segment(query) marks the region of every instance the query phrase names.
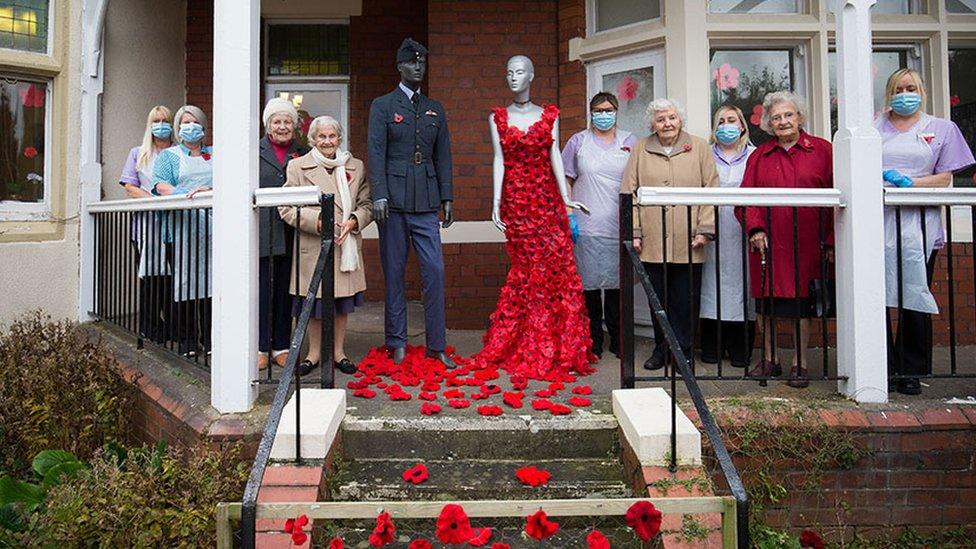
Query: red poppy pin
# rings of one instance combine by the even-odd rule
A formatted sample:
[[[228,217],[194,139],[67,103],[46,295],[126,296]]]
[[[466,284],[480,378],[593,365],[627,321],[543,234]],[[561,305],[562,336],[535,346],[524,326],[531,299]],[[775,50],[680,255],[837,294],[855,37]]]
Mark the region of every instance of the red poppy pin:
[[[622,146],[621,149],[622,151],[627,152],[631,152],[631,147],[627,146]]]
[[[395,113],[393,119],[394,122],[396,123],[400,123],[404,120],[403,116],[398,113]]]
[[[26,158],[31,159],[35,158],[39,154],[36,148],[29,146],[23,149],[23,154]]]
[[[300,155],[296,152],[292,152],[290,155],[291,160],[292,159],[296,159],[299,158]]]
[[[211,154],[207,153],[203,153],[201,156],[205,161],[209,161],[211,158]]]
[[[927,144],[931,144],[934,139],[935,135],[934,133],[921,133],[920,136],[923,140],[924,139]]]
[[[683,151],[686,152],[691,151],[692,147],[692,144],[688,143],[690,144],[685,144],[683,147]]]
[[[346,176],[347,182],[351,182],[352,180],[352,176],[347,172],[346,171]]]

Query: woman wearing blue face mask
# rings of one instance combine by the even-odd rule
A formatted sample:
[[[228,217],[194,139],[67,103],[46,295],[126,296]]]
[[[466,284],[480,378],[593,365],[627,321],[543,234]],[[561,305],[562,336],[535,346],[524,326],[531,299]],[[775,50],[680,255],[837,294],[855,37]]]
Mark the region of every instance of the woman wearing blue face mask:
[[[139,287],[139,318],[140,336],[158,343],[165,342],[168,334],[166,310],[169,302],[171,279],[169,267],[165,257],[160,228],[160,216],[147,212],[132,216],[131,240],[139,255],[138,273]],[[130,198],[150,198],[153,185],[152,174],[156,160],[160,152],[172,146],[172,113],[167,107],[159,105],[152,108],[149,112],[141,145],[131,149],[123,168],[119,183]]]
[[[932,332],[931,315],[939,312],[937,304],[929,288],[938,251],[946,244],[941,219],[941,208],[901,208],[900,221],[894,208],[885,208],[886,251],[886,295],[888,308],[893,308],[898,322],[897,334],[888,326],[888,368],[895,389],[900,393],[914,395],[922,392],[918,376],[931,375]],[[974,165],[974,158],[959,129],[952,121],[931,116],[923,111],[926,98],[924,82],[916,70],[900,69],[892,74],[887,81],[885,97],[886,108],[875,124],[882,138],[882,176],[885,186],[910,187],[946,187],[952,184],[952,173]],[[901,260],[901,275],[899,280],[899,241]]]
[[[181,354],[194,357],[201,349],[209,349],[212,269],[212,211],[208,209],[175,210],[167,217],[164,230],[170,262],[174,266],[173,287],[174,313],[171,318],[179,333],[175,334]],[[212,174],[211,149],[204,144],[208,118],[200,108],[186,104],[178,110],[174,119],[177,124],[177,145],[163,151],[156,162],[153,173],[154,193],[161,195],[183,195],[192,198],[195,194],[212,189]]]
[[[743,260],[743,231],[730,205],[719,208],[717,221],[720,238],[707,244],[707,254],[703,268],[700,307],[701,329],[701,360],[707,363],[716,363],[727,354],[733,367],[745,368],[749,364],[755,336],[755,313],[754,300],[747,298],[748,278]],[[713,118],[712,150],[720,180],[720,187],[739,187],[743,178],[747,160],[755,148],[751,143],[743,114],[737,106],[725,105],[717,110]]]
[[[575,240],[574,253],[584,290],[584,295],[590,321],[592,352],[598,357],[602,356],[604,339],[603,324],[605,319],[610,351],[618,356],[619,290],[618,280],[619,194],[624,169],[637,140],[631,133],[618,128],[616,124],[618,100],[612,93],[602,92],[595,95],[590,102],[590,129],[582,131],[571,137],[561,155],[567,179],[572,186],[573,199],[588,205],[591,211],[589,216],[570,216],[575,219],[578,235]]]

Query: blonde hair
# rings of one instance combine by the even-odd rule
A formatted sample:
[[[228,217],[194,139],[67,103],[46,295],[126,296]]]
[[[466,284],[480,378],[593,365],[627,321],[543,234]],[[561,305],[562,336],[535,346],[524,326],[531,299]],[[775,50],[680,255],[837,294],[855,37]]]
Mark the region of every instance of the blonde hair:
[[[174,131],[176,134],[176,138],[175,142],[179,140],[178,134],[180,122],[184,114],[190,113],[203,128],[205,135],[208,133],[208,119],[205,113],[200,108],[193,105],[183,105],[176,113],[174,117]]]
[[[915,70],[908,68],[903,68],[897,70],[890,75],[885,86],[884,107],[886,111],[891,100],[894,95],[899,81],[906,76],[911,76],[915,83],[918,89],[918,93],[921,99],[921,110],[924,110],[927,99],[927,93],[925,85],[921,75]]]
[[[791,91],[777,91],[766,94],[763,100],[760,128],[769,134],[774,136],[774,132],[770,123],[770,112],[773,106],[785,102],[792,103],[796,110],[798,118],[803,120],[797,123],[798,128],[803,128],[807,120],[807,106],[805,100],[797,94]]]
[[[165,106],[161,105],[156,105],[149,112],[142,142],[140,146],[137,158],[136,169],[141,170],[145,169],[149,164],[151,159],[155,154],[152,131],[153,119],[159,114],[163,115],[166,121],[172,125],[173,120],[171,111]],[[174,129],[169,138],[171,145],[174,141],[173,137],[176,130]]]
[[[715,112],[713,117],[712,132],[709,138],[709,143],[713,144],[716,142],[715,137],[715,131],[718,127],[721,114],[727,111],[732,111],[737,115],[742,131],[740,136],[735,144],[736,150],[740,151],[745,147],[752,144],[749,134],[749,130],[744,117],[743,113],[739,107],[727,104],[719,107]]]

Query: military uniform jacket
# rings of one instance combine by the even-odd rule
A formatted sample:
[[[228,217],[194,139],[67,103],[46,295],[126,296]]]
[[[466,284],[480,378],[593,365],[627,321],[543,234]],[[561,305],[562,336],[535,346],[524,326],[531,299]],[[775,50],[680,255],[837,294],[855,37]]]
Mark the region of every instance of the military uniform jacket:
[[[442,201],[452,200],[452,163],[449,135],[445,111],[440,103],[420,94],[417,108],[399,87],[390,93],[375,99],[370,108],[368,135],[368,171],[373,201],[387,199],[391,210],[412,213],[437,211]]]
[[[291,241],[291,227],[287,227],[282,221],[275,208],[259,208],[259,257],[276,256],[286,254]],[[259,188],[282,187],[286,181],[286,167],[280,165],[267,135],[260,140],[259,155],[260,159],[259,178]],[[294,139],[286,157],[286,166],[291,159],[303,156],[310,149]]]

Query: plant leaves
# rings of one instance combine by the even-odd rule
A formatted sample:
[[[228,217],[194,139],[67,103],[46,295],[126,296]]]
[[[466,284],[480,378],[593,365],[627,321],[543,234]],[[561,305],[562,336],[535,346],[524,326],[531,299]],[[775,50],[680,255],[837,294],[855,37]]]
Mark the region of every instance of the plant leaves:
[[[21,515],[12,504],[8,504],[0,506],[0,527],[9,531],[16,532],[21,532],[25,530],[27,525]]]
[[[87,469],[86,464],[78,461],[60,463],[49,469],[42,482],[42,487],[46,490],[59,483],[65,477],[69,479],[76,477],[79,471]]]
[[[46,450],[37,454],[32,463],[32,468],[37,475],[42,478],[46,477],[50,470],[60,464],[71,462],[79,462],[78,458],[69,452],[62,450]]]
[[[34,507],[43,504],[45,496],[45,492],[40,486],[33,484],[16,480],[10,477],[5,476],[0,478],[0,505],[4,505],[12,503],[22,503],[29,507]]]

